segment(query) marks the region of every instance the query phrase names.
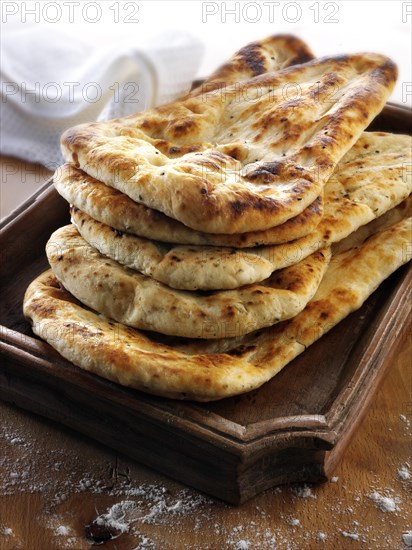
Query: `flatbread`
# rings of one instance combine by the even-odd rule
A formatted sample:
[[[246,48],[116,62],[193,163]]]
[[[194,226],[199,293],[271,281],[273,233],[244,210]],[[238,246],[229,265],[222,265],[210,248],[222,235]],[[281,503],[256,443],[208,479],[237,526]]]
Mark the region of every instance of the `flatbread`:
[[[349,235],[344,239],[336,243],[333,243],[331,247],[333,255],[335,256],[350,249],[359,247],[359,243],[363,242],[373,234],[384,231],[403,220],[412,216],[412,194],[408,198],[398,205],[367,224],[360,227],[354,232]]]
[[[280,271],[258,285],[249,285],[239,289],[206,293],[175,290],[103,256],[80,236],[72,224],[55,231],[47,244],[46,253],[54,274],[63,285],[83,303],[110,318],[132,327],[159,332],[163,334],[195,338],[219,338],[244,334],[292,317],[302,310],[314,294],[326,270],[330,257],[329,247],[316,252],[296,265]]]
[[[349,252],[351,258],[355,251],[364,246],[367,240],[378,234],[382,234],[386,231],[391,230],[396,225],[403,221],[404,223],[400,225],[402,235],[409,235],[403,245],[404,263],[410,262],[412,255],[412,249],[409,248],[412,241],[411,222],[412,216],[412,196],[408,199],[396,207],[390,210],[378,218],[360,228],[338,243],[331,246],[332,256],[330,263],[339,262],[345,257],[344,253]],[[159,342],[172,345],[174,349],[192,354],[205,353],[223,353],[242,346],[246,346],[255,341],[257,332],[231,338],[211,340],[179,339],[151,333],[151,338]],[[331,278],[331,269],[329,264],[327,274]],[[342,287],[346,282],[341,279]],[[322,281],[317,293],[318,295],[320,291]],[[371,269],[374,269],[374,264],[371,264]]]
[[[370,238],[361,246],[334,257],[313,299],[301,313],[291,320],[263,330],[248,339],[248,343],[225,353],[208,354],[198,349],[184,352],[152,339],[146,334],[107,320],[80,305],[68,292],[61,288],[56,278],[48,271],[31,283],[24,298],[24,314],[31,323],[35,334],[47,341],[64,357],[79,367],[126,386],[165,397],[203,401],[210,401],[250,391],[260,386],[279,372],[282,368],[346,316],[359,307],[384,279],[411,258],[404,252],[412,248],[412,219],[409,218]],[[203,346],[207,349],[210,344],[206,342]]]
[[[396,79],[396,66],[387,58],[374,53],[325,58],[255,77],[238,85],[188,98],[122,119],[81,125],[66,131],[62,138],[62,150],[66,161],[72,162],[90,175],[126,194],[135,201],[160,211],[194,229],[211,233],[240,233],[262,230],[281,224],[302,212],[321,194],[323,186],[339,161],[383,107]]]
[[[303,41],[296,37],[291,35],[274,35],[260,41],[256,41],[248,44],[235,53],[229,61],[224,64],[208,77],[206,81],[192,91],[189,95],[194,96],[203,93],[207,93],[215,89],[229,86],[251,78],[258,75],[269,72],[274,72],[290,66],[307,62],[315,58],[309,47]]]
[[[167,245],[120,232],[91,218],[77,209],[72,209],[72,221],[84,239],[105,255],[128,267],[153,278],[173,288],[195,290],[233,289],[265,280],[275,271],[295,264],[315,251],[332,243],[338,242],[363,225],[380,216],[400,203],[412,192],[412,178],[405,177],[405,166],[412,164],[412,136],[366,132],[340,162],[325,187],[325,203],[324,218],[312,233],[300,239],[282,245],[243,249],[197,246],[177,246]]]
[[[198,232],[159,212],[137,203],[118,191],[103,184],[69,163],[55,170],[54,181],[57,190],[68,202],[93,218],[120,231],[159,241],[171,243],[236,247],[240,248],[270,244],[277,244],[297,239],[313,231],[320,221],[323,212],[322,200],[320,196],[299,215],[276,227],[263,231],[235,234],[214,234]],[[314,57],[307,45],[298,38],[290,35],[274,35],[263,40],[250,43],[234,54],[231,59],[216,71],[198,87],[193,90],[190,95],[195,95],[233,84],[266,72],[274,72],[292,65],[309,61]]]
[[[66,163],[57,169],[53,178],[56,189],[68,202],[94,219],[120,231],[162,242],[195,245],[201,245],[235,247],[239,248],[282,243],[297,239],[310,233],[318,226],[323,214],[323,202],[320,196],[299,215],[278,226],[262,231],[234,234],[215,234],[200,232],[192,229],[158,211],[135,202],[126,195],[115,189],[105,185],[76,167],[72,164]]]
[[[71,208],[71,220],[85,241],[94,247],[103,255],[116,261],[120,264],[161,282],[172,288],[184,290],[214,290],[233,289],[267,279],[274,270],[272,263],[278,261],[279,269],[298,262],[296,255],[292,258],[284,257],[282,253],[276,258],[269,260],[264,257],[255,249],[240,249],[213,247],[200,247],[177,245],[169,245],[121,232],[97,221],[75,208]],[[289,245],[278,245],[284,247]]]

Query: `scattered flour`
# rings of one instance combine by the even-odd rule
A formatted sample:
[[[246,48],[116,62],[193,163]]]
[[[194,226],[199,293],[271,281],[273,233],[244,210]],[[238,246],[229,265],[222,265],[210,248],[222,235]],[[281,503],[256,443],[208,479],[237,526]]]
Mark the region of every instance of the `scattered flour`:
[[[400,510],[398,505],[401,500],[397,497],[390,497],[382,495],[376,491],[375,491],[366,496],[378,504],[379,509],[383,512],[395,512]]]
[[[158,525],[173,525],[178,529],[178,517],[183,516],[190,516],[194,513],[198,514],[199,521],[203,518],[202,509],[203,505],[214,503],[211,499],[188,489],[183,489],[173,495],[164,487],[156,484],[142,484],[136,487],[122,488],[118,487],[114,493],[132,495],[137,498],[133,500],[126,499],[116,503],[96,518],[86,528],[87,538],[91,544],[99,544],[108,540],[115,539],[124,533],[129,533],[135,536],[140,536],[141,540],[136,549],[156,548],[155,543],[137,530],[135,526],[147,524]],[[240,532],[244,526],[239,526],[235,532]]]
[[[398,478],[404,481],[408,480],[411,478],[411,474],[409,468],[406,466],[408,465],[402,465],[397,471]]]
[[[341,531],[342,535],[347,538],[351,538],[349,539],[358,541],[359,539],[359,534],[357,533],[350,533],[345,531]]]
[[[403,543],[408,547],[412,547],[412,530],[410,531],[404,532],[402,536]]]
[[[303,498],[307,498],[316,499],[316,495],[314,494],[309,486],[305,484],[305,485],[292,488],[292,492],[298,497]]]
[[[407,426],[405,427],[409,428],[411,424],[410,420],[404,415],[402,414],[399,416],[400,420]]]
[[[59,525],[61,526],[58,526],[55,532],[57,536],[66,536],[70,534],[70,528],[63,525]]]
[[[19,437],[13,437],[10,441],[11,444],[14,445],[24,444],[25,442],[25,440]]]
[[[130,518],[126,518],[126,516],[130,516],[132,512],[136,512],[136,506],[134,501],[129,501],[125,500],[115,504],[104,514],[97,517],[94,521],[97,525],[104,526],[116,530],[120,533],[124,533],[129,531],[131,521],[134,521]]]
[[[46,457],[31,440],[27,440],[11,430],[5,430],[0,435],[0,446],[4,443],[18,447],[18,458],[13,461],[5,454],[0,457],[0,496],[22,492],[27,493],[42,492],[55,520],[47,527],[58,539],[61,548],[77,548],[78,542],[71,529],[69,516],[56,514],[57,507],[75,493],[101,494],[107,497],[115,497],[116,502],[105,510],[98,510],[89,526],[96,528],[97,538],[95,544],[119,537],[124,532],[129,537],[135,537],[133,550],[146,550],[159,548],[156,542],[140,531],[149,525],[147,533],[156,535],[155,526],[166,525],[177,534],[184,521],[190,521],[199,534],[205,526],[211,524],[216,535],[227,541],[225,547],[235,550],[270,549],[279,548],[291,550],[300,547],[316,547],[316,541],[322,542],[328,539],[326,533],[303,529],[299,519],[287,517],[280,512],[279,519],[298,529],[293,529],[293,540],[285,536],[284,529],[273,526],[271,509],[255,505],[256,522],[239,523],[239,515],[232,529],[219,520],[221,510],[230,515],[230,507],[203,495],[192,489],[168,489],[160,483],[136,483],[128,473],[116,472],[116,478],[104,473],[106,466],[85,463],[73,453],[52,448]],[[337,534],[348,539],[345,545],[351,545],[350,540],[374,544],[374,535],[361,520],[343,528],[336,525]],[[382,512],[398,512],[401,499],[379,489],[368,495]],[[344,513],[358,513],[362,500],[360,491],[354,491],[353,496],[353,507],[345,508],[348,503],[337,500],[331,511],[339,517]],[[291,492],[294,498],[317,499],[309,484],[301,484],[285,490],[279,487],[272,489],[272,493]],[[59,484],[49,481],[44,474],[43,464],[49,465],[60,475]],[[411,478],[410,465],[406,462],[397,469],[398,478],[405,481]],[[405,546],[412,546],[412,530],[401,534]],[[12,529],[0,525],[0,536],[14,536]],[[334,475],[329,482],[336,483],[339,478]],[[395,547],[389,539],[387,547]]]
[[[148,537],[144,535],[140,535],[141,539],[138,545],[139,546],[134,547],[133,550],[144,550],[155,549],[156,547],[155,543]]]

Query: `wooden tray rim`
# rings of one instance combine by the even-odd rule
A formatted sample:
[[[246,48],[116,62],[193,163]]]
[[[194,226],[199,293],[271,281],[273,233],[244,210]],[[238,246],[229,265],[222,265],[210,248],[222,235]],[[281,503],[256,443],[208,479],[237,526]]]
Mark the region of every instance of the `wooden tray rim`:
[[[326,415],[313,414],[279,417],[275,421],[271,419],[244,425],[221,417],[216,413],[209,411],[205,423],[204,412],[196,402],[175,401],[156,397],[122,386],[76,367],[62,357],[48,344],[37,339],[0,325],[0,353],[21,361],[35,362],[37,367],[53,376],[66,380],[69,368],[71,382],[80,382],[81,385],[92,384],[102,398],[116,399],[116,392],[123,401],[127,397],[131,408],[160,421],[177,422],[179,426],[187,430],[194,426],[199,430],[202,426],[217,439],[222,436],[240,444],[266,442],[270,439],[281,436],[314,437],[328,447],[334,445],[344,429],[346,412],[354,401],[360,408],[369,384],[376,374],[376,370],[371,367],[364,369],[359,368],[363,362],[368,362],[378,349],[384,348],[389,335],[401,344],[406,321],[411,318],[411,304],[405,303],[399,305],[399,298],[412,290],[412,265],[410,265],[401,279],[379,324],[380,331],[374,333],[362,355],[350,383],[338,394]],[[139,399],[134,399],[137,392]]]

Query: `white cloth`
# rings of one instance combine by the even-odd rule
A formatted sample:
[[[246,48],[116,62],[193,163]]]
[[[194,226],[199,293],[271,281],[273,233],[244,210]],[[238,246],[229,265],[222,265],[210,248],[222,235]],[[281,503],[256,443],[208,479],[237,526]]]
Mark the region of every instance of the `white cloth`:
[[[167,32],[135,44],[115,42],[103,47],[91,46],[90,42],[48,30],[46,34],[40,29],[32,28],[25,31],[9,32],[2,41],[1,86],[2,93],[0,131],[0,154],[14,156],[33,162],[38,162],[53,170],[63,162],[60,150],[60,137],[64,130],[79,123],[125,116],[170,101],[189,90],[203,54],[203,45],[186,32]]]

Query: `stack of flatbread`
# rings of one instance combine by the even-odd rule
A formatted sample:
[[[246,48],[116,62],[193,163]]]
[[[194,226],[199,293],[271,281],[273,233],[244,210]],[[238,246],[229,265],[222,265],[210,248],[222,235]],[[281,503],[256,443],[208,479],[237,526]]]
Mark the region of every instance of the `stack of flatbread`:
[[[53,233],[45,249],[51,269],[28,286],[23,309],[35,332],[76,365],[124,385],[162,396],[203,401],[219,399],[258,388],[348,314],[359,307],[384,279],[409,259],[407,252],[411,237],[411,136],[363,131],[383,107],[396,81],[396,66],[384,56],[367,53],[314,59],[308,47],[295,37],[275,36],[246,46],[200,86],[179,101],[125,118],[78,126],[65,132],[61,145],[67,163],[56,171],[54,182],[59,193],[71,204],[72,223]]]

